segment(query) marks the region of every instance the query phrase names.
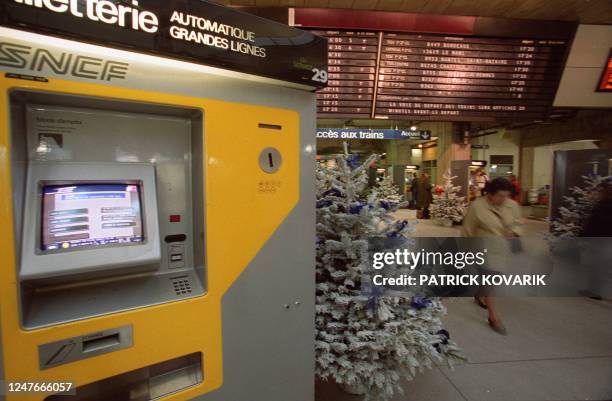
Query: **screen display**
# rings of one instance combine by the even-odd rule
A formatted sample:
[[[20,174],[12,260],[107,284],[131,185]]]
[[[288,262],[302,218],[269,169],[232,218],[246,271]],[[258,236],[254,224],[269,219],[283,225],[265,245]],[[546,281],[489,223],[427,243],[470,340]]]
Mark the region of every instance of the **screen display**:
[[[59,185],[46,185],[42,187],[41,251],[66,250],[86,246],[100,246],[135,243],[144,241],[141,207],[141,187],[137,184],[105,183],[71,183]]]
[[[319,118],[393,119],[454,121],[488,121],[524,119],[528,120],[543,119],[549,114],[560,78],[568,43],[567,37],[549,39],[463,35],[448,35],[360,31],[320,30],[313,33],[328,38],[329,78],[327,87],[317,92],[317,110]]]

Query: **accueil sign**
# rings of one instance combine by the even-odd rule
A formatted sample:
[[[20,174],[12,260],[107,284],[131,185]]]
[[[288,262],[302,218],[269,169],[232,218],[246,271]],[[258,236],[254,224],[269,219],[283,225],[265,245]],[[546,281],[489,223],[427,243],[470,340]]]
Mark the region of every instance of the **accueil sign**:
[[[69,14],[77,18],[85,18],[91,21],[154,34],[158,32],[160,24],[158,16],[153,12],[137,8],[140,3],[136,0],[132,0],[131,4],[119,4],[106,0],[13,0],[16,3],[48,10],[55,13]],[[248,30],[178,11],[172,11],[169,23],[169,33],[172,38],[200,45],[213,47],[238,53],[264,58],[266,57],[266,49],[255,44],[255,33]]]

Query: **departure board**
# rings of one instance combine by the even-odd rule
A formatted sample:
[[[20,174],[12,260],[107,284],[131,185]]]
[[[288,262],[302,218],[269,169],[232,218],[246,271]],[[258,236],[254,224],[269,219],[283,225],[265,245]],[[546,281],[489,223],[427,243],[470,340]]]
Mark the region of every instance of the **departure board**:
[[[328,37],[330,77],[328,87],[318,92],[318,118],[359,118],[464,121],[531,120],[545,118],[549,113],[560,78],[567,49],[567,41],[552,39],[491,38],[472,36],[394,33],[325,31],[315,31],[316,34]]]
[[[335,117],[339,116],[368,119],[372,118],[372,111],[374,104],[374,99],[377,65],[379,54],[380,42],[378,33],[370,32],[335,31],[315,31],[314,33],[328,38],[328,78],[327,87],[317,92],[317,110],[319,117]]]

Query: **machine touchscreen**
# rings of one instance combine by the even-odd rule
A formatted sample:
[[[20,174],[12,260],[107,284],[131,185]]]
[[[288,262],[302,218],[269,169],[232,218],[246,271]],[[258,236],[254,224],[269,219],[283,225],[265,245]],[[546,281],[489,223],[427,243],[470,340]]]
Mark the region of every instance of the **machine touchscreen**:
[[[58,250],[74,250],[80,247],[93,247],[113,245],[122,245],[144,241],[141,200],[141,183],[91,183],[65,182],[60,185],[42,185],[42,205],[41,238],[40,247],[43,252]]]

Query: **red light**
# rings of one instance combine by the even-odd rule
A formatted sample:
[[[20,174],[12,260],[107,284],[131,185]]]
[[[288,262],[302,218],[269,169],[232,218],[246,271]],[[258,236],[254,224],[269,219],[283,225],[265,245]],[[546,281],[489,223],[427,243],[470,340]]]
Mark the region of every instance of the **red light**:
[[[169,221],[173,223],[180,222],[181,220],[181,215],[170,215],[169,217]]]

